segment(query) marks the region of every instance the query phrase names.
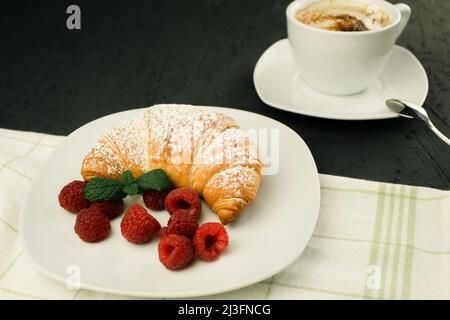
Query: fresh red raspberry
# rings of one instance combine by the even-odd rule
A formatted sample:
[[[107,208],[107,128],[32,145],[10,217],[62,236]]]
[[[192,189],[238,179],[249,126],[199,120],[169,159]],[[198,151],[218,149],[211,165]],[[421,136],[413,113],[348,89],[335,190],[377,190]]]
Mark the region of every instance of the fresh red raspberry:
[[[210,222],[204,224],[198,228],[194,236],[193,241],[196,252],[199,258],[206,261],[211,261],[216,260],[219,256],[226,248],[228,244],[228,235],[226,230],[222,224],[215,222]]]
[[[63,187],[60,192],[58,197],[60,206],[69,212],[76,213],[85,208],[87,208],[90,206],[90,202],[84,198],[83,193],[86,182],[75,180],[68,184]]]
[[[152,190],[148,190],[143,193],[143,200],[147,208],[151,210],[157,211],[162,210],[165,208],[164,203],[166,197],[171,190],[172,189],[167,189],[162,191]]]
[[[140,244],[149,241],[156,234],[157,234],[161,227],[160,223],[152,216],[141,206],[139,204],[135,204],[127,209],[124,217],[121,222],[121,232],[124,237],[131,243]]]
[[[75,231],[82,240],[86,242],[98,242],[104,239],[109,235],[111,228],[110,223],[107,217],[100,211],[93,208],[86,208],[81,210],[77,216],[74,228]]]
[[[168,235],[168,227],[162,227],[159,232],[159,234],[160,238],[164,237]]]
[[[177,220],[185,215],[187,215],[192,216],[189,213],[189,211],[184,209],[178,209],[171,215],[167,223],[167,225],[170,225],[172,221]]]
[[[104,214],[111,220],[115,218],[121,214],[124,208],[124,203],[122,199],[115,201],[112,200],[108,201],[103,201],[95,202],[91,204],[91,208],[94,208],[100,211]]]
[[[197,219],[200,215],[201,211],[201,202],[199,197],[197,193],[193,190],[189,188],[179,188],[170,192],[167,196],[165,200],[165,206],[170,215],[179,209],[184,209],[188,211],[193,216]]]
[[[174,270],[178,270],[184,267],[191,262],[194,258],[194,249],[191,240],[183,236],[171,234],[161,238],[158,247],[159,258],[162,263],[167,269]]]
[[[173,213],[168,222],[167,234],[175,234],[184,236],[190,239],[193,237],[198,227],[198,223],[196,218],[190,215],[188,211],[183,209],[179,209]]]

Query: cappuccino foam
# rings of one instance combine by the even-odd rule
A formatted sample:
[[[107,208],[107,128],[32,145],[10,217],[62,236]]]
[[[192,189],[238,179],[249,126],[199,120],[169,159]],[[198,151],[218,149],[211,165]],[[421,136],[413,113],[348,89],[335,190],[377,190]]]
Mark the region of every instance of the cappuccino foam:
[[[377,30],[389,25],[390,21],[389,17],[382,9],[375,5],[354,1],[344,1],[328,0],[314,3],[300,10],[296,14],[296,19],[301,22],[310,26],[322,29],[336,31],[360,31]]]

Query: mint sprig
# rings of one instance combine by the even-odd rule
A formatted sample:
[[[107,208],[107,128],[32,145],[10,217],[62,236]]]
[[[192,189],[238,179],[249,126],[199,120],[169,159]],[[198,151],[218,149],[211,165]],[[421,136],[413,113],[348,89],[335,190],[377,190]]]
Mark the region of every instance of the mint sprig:
[[[122,175],[122,181],[124,185],[123,190],[126,194],[131,195],[136,195],[140,193],[141,192],[139,187],[135,180],[131,171],[127,170]]]
[[[160,191],[165,190],[173,186],[170,179],[162,169],[156,169],[148,172],[135,179],[131,171],[124,171],[120,180],[105,178],[93,178],[87,183],[84,189],[84,198],[92,202],[114,200],[119,200],[129,195],[136,195],[150,189]]]
[[[150,189],[160,191],[165,190],[172,187],[171,181],[167,174],[161,169],[154,169],[140,176],[136,181],[138,185],[142,190],[146,190]]]

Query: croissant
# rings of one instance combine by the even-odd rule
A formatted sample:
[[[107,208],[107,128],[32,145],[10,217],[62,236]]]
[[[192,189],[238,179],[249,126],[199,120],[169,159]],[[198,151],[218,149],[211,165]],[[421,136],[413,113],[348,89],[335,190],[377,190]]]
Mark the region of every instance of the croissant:
[[[218,216],[224,225],[232,221],[248,206],[254,201],[262,178],[262,165],[259,159],[256,146],[233,119],[220,112],[214,112],[190,105],[158,105],[148,108],[137,117],[109,130],[98,141],[82,162],[81,174],[86,181],[98,177],[118,179],[125,170],[130,170],[135,178],[150,170],[159,168],[165,171],[176,187],[190,187],[203,197],[206,203]]]

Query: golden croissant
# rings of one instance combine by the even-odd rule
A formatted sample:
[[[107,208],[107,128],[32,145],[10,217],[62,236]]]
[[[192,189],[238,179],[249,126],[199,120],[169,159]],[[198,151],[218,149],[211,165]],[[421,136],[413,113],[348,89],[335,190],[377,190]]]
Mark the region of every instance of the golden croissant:
[[[262,165],[258,157],[256,146],[233,119],[220,112],[214,112],[190,105],[157,105],[146,109],[137,117],[111,129],[100,138],[97,143],[83,160],[81,174],[86,181],[96,177],[119,179],[125,170],[130,170],[135,178],[150,170],[159,168],[165,171],[176,187],[190,187],[198,193],[218,216],[223,224],[231,222],[248,206],[254,201],[262,178]]]

